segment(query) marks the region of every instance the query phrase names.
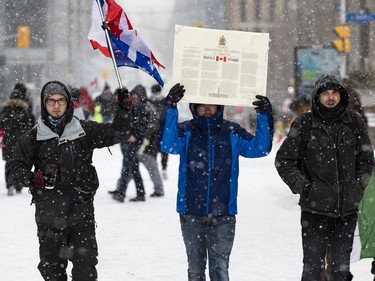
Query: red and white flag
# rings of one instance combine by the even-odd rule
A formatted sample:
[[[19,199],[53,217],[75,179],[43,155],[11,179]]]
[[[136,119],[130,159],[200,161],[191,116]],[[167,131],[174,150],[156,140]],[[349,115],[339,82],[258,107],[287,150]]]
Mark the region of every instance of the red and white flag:
[[[94,49],[99,49],[105,56],[110,57],[110,52],[109,52],[104,30],[102,28],[102,22],[99,9],[96,1],[98,1],[103,12],[104,17],[108,27],[108,31],[117,66],[126,66],[140,69],[151,75],[161,86],[165,85],[158,71],[158,67],[166,68],[158,62],[152,52],[140,37],[136,29],[133,28],[126,14],[120,6],[113,0],[93,0],[92,13],[92,24],[89,32],[88,37]]]

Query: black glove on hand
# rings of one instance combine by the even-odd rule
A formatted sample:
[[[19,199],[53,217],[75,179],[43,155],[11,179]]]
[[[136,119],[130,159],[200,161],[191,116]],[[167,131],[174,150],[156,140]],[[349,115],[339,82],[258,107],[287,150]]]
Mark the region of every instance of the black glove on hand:
[[[176,106],[179,101],[181,100],[184,95],[185,91],[184,86],[178,83],[172,87],[169,92],[164,101],[170,105]]]
[[[130,110],[132,105],[132,99],[130,95],[129,94],[128,90],[124,88],[120,89],[118,89],[118,101],[117,99],[118,104],[122,109],[126,110]]]
[[[42,188],[53,189],[56,181],[56,166],[54,165],[46,165],[45,169],[44,167],[45,172],[43,173],[42,171],[38,171],[34,173],[34,187],[37,188]]]
[[[271,104],[269,100],[266,96],[258,95],[256,95],[256,98],[260,100],[259,101],[255,101],[252,103],[255,107],[256,112],[259,113],[265,113],[271,108]]]

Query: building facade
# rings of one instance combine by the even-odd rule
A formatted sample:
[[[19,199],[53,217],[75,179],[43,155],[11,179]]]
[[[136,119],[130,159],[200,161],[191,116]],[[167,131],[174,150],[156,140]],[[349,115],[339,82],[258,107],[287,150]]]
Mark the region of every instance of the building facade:
[[[232,1],[226,1],[225,14],[226,29],[270,33],[271,38],[269,55],[268,92],[277,104],[287,97],[287,86],[294,83],[295,63],[294,48],[298,46],[331,46],[331,41],[338,38],[333,29],[337,26],[347,24],[350,28],[351,35],[350,39],[351,45],[351,50],[346,56],[346,75],[355,70],[366,71],[375,69],[375,46],[374,37],[375,23],[360,24],[355,22],[342,22],[341,8],[344,3],[345,13],[375,13],[375,2],[370,0],[331,0],[327,1],[319,0],[310,1],[292,0],[236,0]]]
[[[0,101],[8,98],[13,85],[18,82],[26,83],[32,88],[38,89],[47,81],[53,79],[60,79],[74,85],[77,81],[85,80],[82,74],[86,71],[85,67],[90,49],[87,39],[87,31],[91,22],[91,1],[81,1],[67,0],[63,1],[53,0],[20,0],[16,1],[8,0],[0,0],[0,39],[0,84]],[[27,27],[29,31],[29,46],[25,48],[19,46],[17,29],[21,27]]]

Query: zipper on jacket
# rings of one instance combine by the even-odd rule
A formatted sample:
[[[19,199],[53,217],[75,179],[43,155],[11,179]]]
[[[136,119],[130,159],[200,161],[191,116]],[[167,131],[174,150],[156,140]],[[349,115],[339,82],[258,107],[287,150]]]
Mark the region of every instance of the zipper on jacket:
[[[212,159],[211,158],[211,154],[213,153],[211,149],[211,140],[210,123],[208,118],[207,117],[208,138],[207,149],[208,149],[207,153],[208,171],[207,188],[206,207],[206,215],[210,214],[209,213],[210,205],[210,198],[211,180],[211,168],[212,162],[211,164]]]
[[[338,167],[338,163],[339,149],[338,151],[339,145],[339,132],[342,126],[342,123],[340,123],[338,127],[336,132],[336,136],[334,140],[335,156],[336,174],[337,183],[338,197],[338,212],[340,217],[344,214],[344,210],[341,211],[341,196],[340,187],[339,176]],[[344,195],[344,190],[342,190],[343,192]]]
[[[337,205],[339,216],[341,216],[341,212],[340,210],[341,206],[340,193],[339,176],[338,172],[337,149],[336,143],[334,143],[335,154],[335,158],[336,174],[337,189],[338,197],[338,203]]]
[[[336,170],[336,180],[337,192],[338,196],[337,209],[339,216],[341,216],[341,212],[340,210],[341,206],[340,193],[339,178],[338,169],[337,152],[337,148],[336,141],[338,141],[335,136],[333,139],[323,125],[322,129],[323,128],[327,135],[333,142],[334,154],[334,158]],[[336,134],[337,137],[339,129],[342,126],[340,125],[337,129]]]

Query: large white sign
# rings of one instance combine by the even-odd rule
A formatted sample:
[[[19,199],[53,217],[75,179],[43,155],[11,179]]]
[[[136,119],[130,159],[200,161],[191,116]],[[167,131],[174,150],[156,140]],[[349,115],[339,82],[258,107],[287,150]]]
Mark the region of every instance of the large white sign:
[[[180,83],[185,86],[186,92],[182,101],[209,104],[218,104],[239,106],[252,106],[252,103],[255,99],[255,95],[266,95],[269,37],[269,33],[261,33],[221,30],[198,28],[176,25],[175,32],[173,74],[173,79],[174,83]]]

